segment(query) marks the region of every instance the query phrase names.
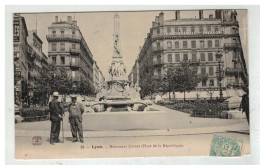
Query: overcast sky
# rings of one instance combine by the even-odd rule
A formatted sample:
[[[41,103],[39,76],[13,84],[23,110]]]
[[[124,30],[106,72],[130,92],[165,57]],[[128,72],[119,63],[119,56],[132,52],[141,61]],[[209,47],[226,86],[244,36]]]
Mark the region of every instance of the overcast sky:
[[[70,16],[75,17],[85,40],[87,43],[93,55],[94,60],[96,60],[99,67],[106,78],[107,79],[109,65],[111,64],[113,51],[113,40],[114,12],[93,12],[89,13],[48,13],[26,14],[22,14],[25,18],[28,30],[34,30],[37,28],[37,33],[43,42],[43,52],[48,56],[48,47],[46,37],[48,30],[48,26],[50,26],[57,16],[64,21]],[[161,11],[144,11],[142,12],[118,12],[120,19],[120,30],[121,50],[124,62],[127,68],[127,73],[128,75],[139,52],[139,46],[142,46],[152,24],[156,17]],[[237,18],[240,26],[240,34],[244,52],[247,61],[247,23],[247,10],[237,10],[238,14]],[[181,18],[198,18],[199,16],[198,11],[181,11]],[[171,19],[175,18],[175,11],[163,11],[165,15],[165,20]],[[208,18],[209,14],[215,15],[214,10],[204,10],[204,18]],[[36,19],[37,21],[37,27],[36,25]]]

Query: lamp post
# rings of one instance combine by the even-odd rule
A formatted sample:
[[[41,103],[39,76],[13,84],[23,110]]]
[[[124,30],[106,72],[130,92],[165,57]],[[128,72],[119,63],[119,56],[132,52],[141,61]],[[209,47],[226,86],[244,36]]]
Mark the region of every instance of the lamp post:
[[[223,78],[223,71],[221,69],[221,63],[222,53],[219,51],[220,52],[216,53],[216,58],[218,62],[218,71],[215,73],[218,73],[218,78],[217,76],[219,83],[219,88],[220,90],[219,97],[220,95],[219,102],[223,102],[224,98],[223,99],[222,85],[221,81]]]

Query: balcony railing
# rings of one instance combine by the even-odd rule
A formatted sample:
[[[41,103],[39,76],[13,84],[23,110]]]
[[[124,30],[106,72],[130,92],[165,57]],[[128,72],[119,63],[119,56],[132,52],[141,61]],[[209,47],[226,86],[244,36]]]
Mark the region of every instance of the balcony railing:
[[[242,73],[242,69],[240,68],[226,68],[226,75],[232,76],[239,75]]]
[[[235,48],[239,48],[242,46],[238,43],[225,43],[224,46],[224,48],[229,49]]]
[[[161,60],[155,60],[157,61],[153,61],[153,65],[162,65],[163,63],[163,61]]]
[[[77,62],[70,62],[70,66],[73,68],[79,68],[80,66],[79,62],[75,61]]]
[[[80,52],[80,50],[78,49],[70,49],[70,53],[73,54],[79,54]]]
[[[58,39],[70,39],[81,40],[82,37],[80,36],[78,36],[70,34],[63,34],[65,35],[57,34],[56,35],[50,34],[52,35],[48,35],[46,36],[47,40]]]

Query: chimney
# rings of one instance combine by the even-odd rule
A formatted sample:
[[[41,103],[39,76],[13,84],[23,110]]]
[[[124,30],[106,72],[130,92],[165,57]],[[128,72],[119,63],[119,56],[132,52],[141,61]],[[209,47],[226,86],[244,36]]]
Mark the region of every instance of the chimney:
[[[55,16],[55,22],[58,22],[58,16]]]
[[[203,10],[199,10],[199,19],[202,20],[203,20]]]
[[[72,17],[71,16],[67,16],[67,22],[71,23],[72,21]]]
[[[152,23],[152,27],[155,27],[156,24],[154,20]]]
[[[163,25],[164,19],[164,13],[162,11],[159,15],[159,24],[162,25]]]
[[[175,14],[176,20],[179,20],[180,18],[180,11],[178,10],[174,12],[176,13]]]
[[[155,21],[158,25],[159,22],[159,16],[156,16]]]

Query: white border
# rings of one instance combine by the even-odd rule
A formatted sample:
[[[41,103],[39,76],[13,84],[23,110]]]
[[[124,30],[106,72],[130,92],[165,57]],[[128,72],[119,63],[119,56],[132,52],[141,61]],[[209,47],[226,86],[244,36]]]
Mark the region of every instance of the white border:
[[[259,131],[260,125],[257,119],[260,119],[259,106],[258,96],[259,94],[259,79],[257,78],[260,71],[258,67],[260,62],[259,41],[260,37],[259,33],[260,29],[259,19],[260,13],[260,6],[73,6],[6,6],[5,27],[6,28],[5,35],[5,63],[6,67],[5,80],[5,103],[6,107],[5,112],[5,129],[6,164],[103,164],[170,164],[240,164],[255,164],[260,163],[258,159],[260,156],[257,149],[259,149],[260,137]],[[237,158],[225,158],[203,157],[173,157],[129,158],[100,159],[64,160],[14,160],[14,124],[9,124],[14,122],[13,115],[14,106],[13,89],[13,63],[12,50],[13,46],[12,41],[12,19],[12,13],[27,12],[63,12],[86,11],[121,11],[128,10],[126,11],[147,10],[164,10],[187,9],[223,9],[221,8],[238,9],[248,9],[248,33],[249,49],[248,47],[249,54],[249,60],[250,96],[251,130],[250,144],[251,146],[251,155]]]

